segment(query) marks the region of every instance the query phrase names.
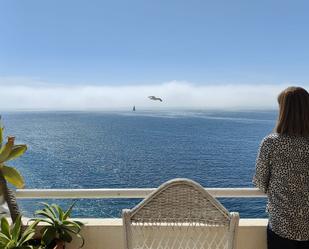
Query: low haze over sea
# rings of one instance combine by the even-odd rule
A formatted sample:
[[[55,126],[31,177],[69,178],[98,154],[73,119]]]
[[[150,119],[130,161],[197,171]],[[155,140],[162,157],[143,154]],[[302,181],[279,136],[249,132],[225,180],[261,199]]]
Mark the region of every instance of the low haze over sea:
[[[192,179],[207,187],[253,187],[251,182],[255,166],[255,160],[259,144],[262,138],[273,130],[277,113],[273,111],[244,111],[240,112],[206,111],[138,111],[126,111],[92,112],[2,112],[3,122],[6,128],[5,135],[15,135],[18,143],[25,143],[29,146],[26,154],[10,164],[19,169],[25,178],[27,188],[131,188],[156,187],[167,180],[178,177],[184,177]],[[81,217],[120,217],[122,208],[130,208],[140,200],[120,199],[78,200],[74,215]],[[220,199],[230,211],[239,211],[242,217],[265,217],[265,199]],[[18,200],[25,215],[32,216],[34,210],[38,208],[37,200]],[[55,200],[66,207],[73,200]]]

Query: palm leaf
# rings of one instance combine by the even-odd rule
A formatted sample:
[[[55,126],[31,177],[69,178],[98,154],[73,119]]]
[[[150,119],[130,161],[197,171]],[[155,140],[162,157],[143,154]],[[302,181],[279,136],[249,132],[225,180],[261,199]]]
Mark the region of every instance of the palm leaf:
[[[24,145],[15,145],[13,146],[11,151],[9,155],[6,159],[6,161],[12,160],[19,157],[24,154],[27,149],[27,146],[23,144]]]
[[[18,188],[23,188],[24,186],[24,180],[19,171],[14,168],[9,166],[3,165],[1,168],[1,170],[6,180]]]
[[[1,147],[0,152],[0,162],[4,162],[7,158],[11,152],[12,150],[12,148],[14,144],[14,137],[9,137],[7,143],[3,146]]]
[[[3,134],[4,128],[2,127],[1,118],[0,116],[0,148],[2,146],[3,140]]]

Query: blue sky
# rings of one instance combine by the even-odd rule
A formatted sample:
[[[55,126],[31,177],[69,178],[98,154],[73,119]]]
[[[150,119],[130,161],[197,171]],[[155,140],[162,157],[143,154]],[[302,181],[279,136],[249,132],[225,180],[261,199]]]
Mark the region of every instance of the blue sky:
[[[39,81],[50,86],[60,84],[64,86],[131,86],[136,85],[149,86],[171,82],[184,82],[197,86],[220,85],[273,85],[290,84],[307,86],[309,82],[308,68],[309,64],[309,28],[308,1],[265,0],[253,1],[223,1],[191,0],[184,1],[154,0],[115,0],[111,1],[97,0],[44,0],[0,0],[0,85],[10,81],[19,84],[34,84]]]

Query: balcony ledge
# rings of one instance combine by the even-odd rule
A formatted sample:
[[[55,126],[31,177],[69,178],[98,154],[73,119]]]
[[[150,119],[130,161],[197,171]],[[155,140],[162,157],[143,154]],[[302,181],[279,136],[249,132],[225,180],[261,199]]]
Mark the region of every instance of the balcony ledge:
[[[144,198],[155,189],[25,189],[16,191],[17,198],[22,199],[33,199],[48,198],[52,199],[91,198]],[[85,239],[85,245],[82,249],[123,249],[123,230],[122,219],[117,218],[113,219],[107,218],[77,218],[81,221],[86,224],[81,231]],[[240,219],[238,234],[237,245],[236,249],[266,249],[266,233],[267,219]],[[260,198],[266,198],[265,194],[254,188],[211,188],[207,190],[215,197]],[[79,248],[79,242],[76,238],[71,244],[67,245],[66,249],[74,249]]]
[[[77,219],[85,223],[82,233],[85,238],[85,244],[84,249],[123,249],[123,234],[122,219],[117,218],[113,219],[104,218],[104,219],[85,218],[81,218]],[[237,247],[236,249],[267,249],[266,240],[266,233],[267,219],[240,219],[238,234]],[[67,249],[74,249],[78,248],[78,240],[74,240],[71,244],[67,245]]]

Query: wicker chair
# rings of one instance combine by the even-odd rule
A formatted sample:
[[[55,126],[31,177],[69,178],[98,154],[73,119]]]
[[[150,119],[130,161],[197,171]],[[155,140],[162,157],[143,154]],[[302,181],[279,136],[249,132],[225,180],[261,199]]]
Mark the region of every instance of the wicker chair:
[[[239,213],[230,213],[200,185],[193,181],[186,179],[174,179],[163,184],[134,208],[130,210],[123,210],[124,237],[125,243],[125,249],[211,249],[236,249],[236,237],[239,219]]]

